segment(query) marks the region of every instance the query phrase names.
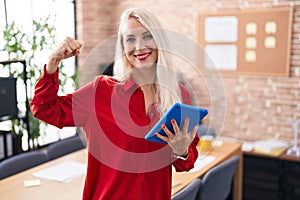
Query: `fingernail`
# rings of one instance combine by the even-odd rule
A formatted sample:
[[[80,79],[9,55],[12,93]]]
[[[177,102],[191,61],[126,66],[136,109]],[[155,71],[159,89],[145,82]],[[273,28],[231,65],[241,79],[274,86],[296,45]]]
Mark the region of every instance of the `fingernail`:
[[[171,123],[175,124],[173,123],[177,122],[173,119],[171,121]]]
[[[164,125],[165,124],[161,125],[162,129],[165,129],[167,127]]]

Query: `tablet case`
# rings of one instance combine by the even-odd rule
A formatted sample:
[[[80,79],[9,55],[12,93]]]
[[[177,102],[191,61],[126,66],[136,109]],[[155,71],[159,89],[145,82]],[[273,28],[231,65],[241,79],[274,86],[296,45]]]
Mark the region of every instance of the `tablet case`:
[[[175,103],[167,112],[155,125],[149,132],[145,137],[146,140],[154,142],[158,142],[166,144],[166,142],[162,140],[155,136],[157,132],[162,135],[167,136],[160,126],[164,123],[170,131],[174,132],[171,122],[172,119],[176,120],[177,123],[180,128],[181,129],[184,123],[184,119],[189,116],[190,120],[188,128],[188,132],[190,132],[193,128],[195,126],[200,123],[200,122],[208,113],[207,109],[200,108],[193,106],[188,105],[179,103]]]

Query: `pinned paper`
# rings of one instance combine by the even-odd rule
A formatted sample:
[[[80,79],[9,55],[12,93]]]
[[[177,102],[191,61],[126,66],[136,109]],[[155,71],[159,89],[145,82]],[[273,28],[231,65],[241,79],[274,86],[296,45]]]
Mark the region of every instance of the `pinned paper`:
[[[265,38],[265,40],[264,44],[266,48],[275,48],[276,46],[276,38],[272,36],[269,36]]]
[[[235,45],[215,45],[211,44],[205,46],[205,50],[206,54],[204,60],[206,68],[210,69],[227,70],[236,70],[237,68],[237,46]]]
[[[207,17],[205,20],[205,40],[208,42],[236,42],[238,38],[238,20],[236,16],[224,16],[222,17]]]
[[[257,32],[257,25],[258,24],[254,23],[250,22],[252,23],[247,23],[246,26],[246,34],[251,35],[255,35]]]
[[[268,34],[275,34],[277,31],[277,26],[276,22],[272,21],[268,21],[270,22],[266,22],[265,27],[265,32]]]
[[[256,49],[257,45],[257,41],[255,37],[248,37],[246,40],[246,48],[249,49]]]
[[[246,50],[245,59],[247,62],[255,62],[256,60],[256,52],[253,50],[248,50],[247,52]]]

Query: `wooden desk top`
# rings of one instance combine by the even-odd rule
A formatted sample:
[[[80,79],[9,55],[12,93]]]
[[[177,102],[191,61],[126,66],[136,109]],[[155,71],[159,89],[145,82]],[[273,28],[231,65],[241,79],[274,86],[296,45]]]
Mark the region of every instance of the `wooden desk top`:
[[[278,159],[283,160],[295,162],[300,162],[300,157],[288,155],[287,156],[286,152],[282,153],[282,154],[277,156],[275,155],[264,153],[262,153],[254,151],[243,151],[243,154],[248,155],[263,157],[274,159]]]
[[[208,156],[213,156],[217,158],[212,162],[206,166],[204,167],[199,171],[193,173],[187,172],[173,172],[172,177],[173,180],[177,180],[175,181],[182,183],[172,188],[172,194],[176,193],[187,185],[194,179],[203,177],[204,174],[211,168],[226,160],[235,155],[239,156],[241,160],[242,158],[241,143],[222,142],[222,144],[214,147],[213,151],[209,152]]]
[[[54,181],[41,179],[41,185],[33,187],[24,187],[24,180],[31,180],[37,178],[33,176],[33,172],[34,172],[59,163],[66,160],[71,160],[84,163],[86,162],[87,155],[86,150],[80,150],[75,152],[30,169],[7,178],[0,181],[0,195],[1,199],[10,200],[22,199],[23,200],[32,200],[39,199],[48,200],[46,199],[65,200],[71,199],[74,200],[81,200],[84,183],[84,176],[81,176],[75,179],[68,183],[61,183]],[[173,172],[173,179],[180,183],[176,186],[172,188],[172,194],[174,194],[183,188],[195,178],[203,176],[207,170],[216,165],[235,155],[242,155],[240,143],[233,143],[225,142],[220,146],[215,146],[213,150],[208,154],[211,156],[216,156],[216,158],[213,162],[209,164],[199,171],[194,173],[184,172],[176,173],[178,172]],[[241,179],[240,175],[238,179],[240,182],[238,183],[241,187]],[[241,195],[236,194],[237,197]],[[240,199],[239,197],[234,199]]]
[[[75,152],[51,161],[30,169],[9,177],[0,181],[0,195],[1,199],[10,200],[59,200],[81,200],[84,183],[84,176],[81,176],[75,179],[68,183],[61,183],[54,181],[49,180],[41,179],[41,185],[33,187],[24,187],[24,181],[29,180],[38,179],[33,176],[33,172],[41,170],[47,167],[52,166],[66,160],[71,160],[79,162],[85,163],[87,155],[85,150],[80,150]]]

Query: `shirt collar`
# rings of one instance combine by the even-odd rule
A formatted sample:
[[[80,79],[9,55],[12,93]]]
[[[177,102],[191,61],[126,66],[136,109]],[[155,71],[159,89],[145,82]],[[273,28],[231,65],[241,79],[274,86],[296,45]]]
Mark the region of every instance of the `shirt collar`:
[[[124,92],[125,91],[127,91],[132,88],[136,89],[140,87],[139,86],[132,78],[129,78],[128,81],[127,79],[123,85]]]

